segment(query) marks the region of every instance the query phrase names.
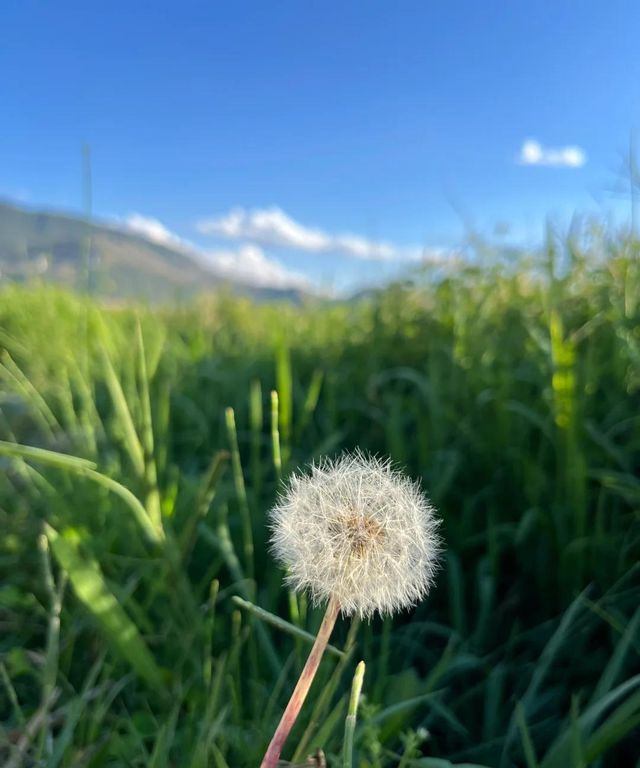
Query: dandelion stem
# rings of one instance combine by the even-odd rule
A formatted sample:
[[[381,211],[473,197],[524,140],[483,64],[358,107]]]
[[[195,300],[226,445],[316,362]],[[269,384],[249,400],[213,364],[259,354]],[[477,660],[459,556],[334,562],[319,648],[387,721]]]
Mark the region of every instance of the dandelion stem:
[[[311,651],[293,692],[261,764],[261,768],[276,768],[285,742],[295,722],[311,686],[336,621],[340,608],[337,600],[333,597],[329,603],[324,617]]]

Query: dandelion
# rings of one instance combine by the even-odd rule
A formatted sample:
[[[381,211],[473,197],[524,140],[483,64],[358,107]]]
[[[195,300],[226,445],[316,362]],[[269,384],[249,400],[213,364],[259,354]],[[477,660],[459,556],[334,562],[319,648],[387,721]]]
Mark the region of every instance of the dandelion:
[[[390,614],[413,605],[426,596],[434,578],[440,548],[435,511],[417,484],[398,472],[389,461],[367,456],[359,451],[313,465],[308,473],[293,475],[270,514],[273,552],[287,570],[287,583],[296,591],[307,591],[315,604],[327,602],[326,613],[309,657],[263,761],[262,768],[272,768],[277,764],[283,744],[305,699],[339,613],[369,618],[376,612]]]

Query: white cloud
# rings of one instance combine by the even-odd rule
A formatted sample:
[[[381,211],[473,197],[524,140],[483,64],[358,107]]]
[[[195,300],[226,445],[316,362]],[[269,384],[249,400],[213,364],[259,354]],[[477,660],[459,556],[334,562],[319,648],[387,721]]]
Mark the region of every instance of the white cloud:
[[[262,288],[307,289],[311,288],[309,280],[299,273],[290,271],[277,260],[269,259],[259,246],[242,244],[238,249],[206,251],[182,238],[170,230],[156,218],[144,216],[134,212],[124,219],[125,228],[152,242],[181,251],[212,271],[216,276],[244,284]]]
[[[557,148],[551,148],[543,147],[536,139],[528,139],[523,143],[518,160],[521,164],[528,165],[535,165],[555,167],[576,168],[582,167],[587,161],[586,153],[579,146],[568,146]]]
[[[152,217],[148,217],[138,213],[133,213],[125,218],[124,223],[128,229],[157,244],[173,247],[180,246],[185,246],[185,241],[167,228],[157,219]]]
[[[258,287],[310,289],[310,281],[302,274],[289,270],[277,260],[268,258],[259,246],[246,244],[241,246],[236,250],[224,250],[200,251],[197,258],[206,265],[211,267],[217,275]]]
[[[265,209],[252,209],[237,208],[222,216],[206,218],[197,222],[197,229],[204,234],[220,236],[235,240],[250,240],[261,245],[280,247],[313,253],[339,253],[356,259],[383,261],[408,260],[419,260],[424,252],[418,247],[405,247],[382,241],[374,241],[352,234],[332,234],[317,228],[308,227],[297,222],[279,208],[272,207]]]

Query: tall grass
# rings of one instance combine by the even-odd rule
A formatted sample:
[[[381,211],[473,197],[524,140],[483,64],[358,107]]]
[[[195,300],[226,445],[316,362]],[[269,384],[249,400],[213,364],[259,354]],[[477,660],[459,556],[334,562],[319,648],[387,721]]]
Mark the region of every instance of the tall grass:
[[[289,746],[289,758],[298,762],[322,747],[331,765],[384,766],[632,766],[640,751],[640,252],[634,240],[550,240],[545,264],[466,267],[354,303],[301,307],[264,305],[222,296],[175,309],[101,308],[96,303],[52,289],[5,289],[0,299],[0,468],[0,719],[0,755],[7,765],[88,766],[257,766],[321,618],[304,600],[288,593],[268,553],[265,514],[287,472],[314,457],[357,446],[391,456],[423,484],[442,514],[448,556],[428,602],[396,621],[340,624]],[[361,657],[368,663],[357,723],[349,703],[352,676]]]

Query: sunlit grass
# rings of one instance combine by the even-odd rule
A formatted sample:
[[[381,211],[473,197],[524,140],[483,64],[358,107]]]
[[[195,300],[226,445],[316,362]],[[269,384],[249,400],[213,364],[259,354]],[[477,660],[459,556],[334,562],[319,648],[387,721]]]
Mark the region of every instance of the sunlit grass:
[[[210,299],[175,309],[110,308],[52,289],[5,289],[0,298],[0,531],[0,757],[11,765],[258,766],[320,621],[320,614],[287,590],[266,546],[265,516],[286,473],[315,457],[356,446],[391,457],[422,482],[441,513],[448,555],[433,595],[410,616],[338,627],[287,749],[296,762],[322,748],[333,766],[341,765],[351,683],[357,661],[366,659],[367,667],[357,724],[347,721],[356,766],[539,765],[545,767],[634,764],[640,720],[640,256],[637,243],[621,237],[613,241],[550,244],[544,264],[467,268],[416,287],[395,287],[361,303],[302,307],[257,306],[238,298]]]

